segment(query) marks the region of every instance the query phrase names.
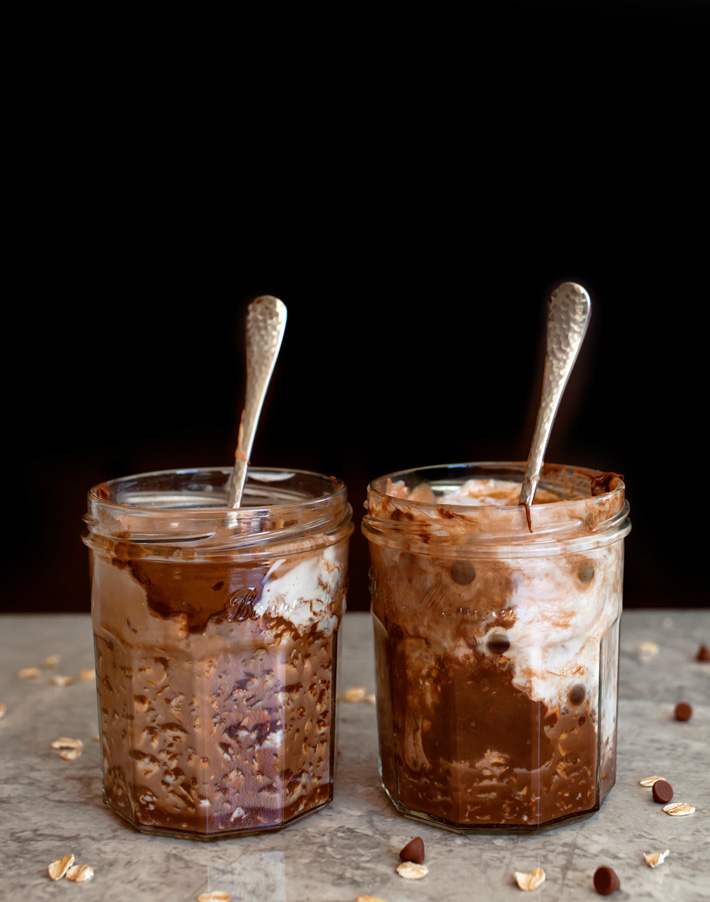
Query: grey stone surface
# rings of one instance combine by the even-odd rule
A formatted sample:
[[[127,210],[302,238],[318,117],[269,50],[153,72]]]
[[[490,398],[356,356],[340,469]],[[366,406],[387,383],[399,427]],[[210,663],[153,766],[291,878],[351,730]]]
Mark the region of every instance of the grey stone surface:
[[[165,900],[192,902],[209,889],[229,892],[232,902],[352,902],[364,893],[392,902],[521,899],[512,873],[542,867],[548,879],[531,897],[546,900],[596,898],[591,879],[597,866],[607,863],[617,871],[622,886],[613,899],[694,901],[710,898],[710,665],[693,660],[701,641],[710,644],[710,611],[628,611],[623,613],[617,783],[601,811],[588,819],[536,835],[460,836],[406,819],[393,808],[378,784],[375,709],[372,704],[340,704],[335,798],[332,805],[277,833],[205,843],[140,834],[112,813],[102,802],[95,688],[91,681],[56,687],[49,682],[50,673],[75,675],[94,664],[89,615],[0,615],[0,703],[6,706],[0,722],[0,898],[39,900],[75,899],[135,902]],[[374,691],[373,643],[369,614],[346,614],[340,663],[340,691],[361,684]],[[637,781],[654,773],[666,776],[674,786],[677,799],[695,804],[697,813],[689,818],[670,818]],[[429,874],[421,881],[405,881],[395,873],[399,850],[416,834],[425,841]],[[82,885],[50,881],[47,864],[69,852],[95,868],[95,879]],[[64,761],[49,745],[58,736],[82,737],[85,749],[76,761]],[[673,708],[681,699],[692,703],[695,716],[685,724],[673,720]],[[643,853],[670,849],[666,862],[654,871],[645,864]],[[636,650],[643,641],[658,644],[658,654],[646,658]],[[19,679],[17,670],[32,666],[42,668],[35,680]],[[51,671],[42,662],[52,653],[62,657]]]

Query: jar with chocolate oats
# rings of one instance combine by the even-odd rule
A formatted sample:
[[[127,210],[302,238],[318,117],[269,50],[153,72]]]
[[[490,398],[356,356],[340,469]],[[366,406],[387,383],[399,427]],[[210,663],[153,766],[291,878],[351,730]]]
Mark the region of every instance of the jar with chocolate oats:
[[[369,542],[371,603],[375,636],[381,782],[393,803],[403,814],[463,833],[481,830],[528,832],[589,815],[598,810],[615,780],[619,618],[622,610],[623,540],[631,528],[622,477],[578,467],[545,465],[528,519],[518,501],[525,465],[518,463],[484,463],[431,467],[400,472],[374,480],[369,487],[363,531]]]
[[[250,468],[240,509],[228,508],[229,468],[160,471],[112,480],[90,489],[83,539],[89,548],[105,803],[141,831],[205,839],[275,830],[327,804],[332,799],[338,630],[345,609],[348,541],[353,527],[344,484],[334,478],[301,471]]]

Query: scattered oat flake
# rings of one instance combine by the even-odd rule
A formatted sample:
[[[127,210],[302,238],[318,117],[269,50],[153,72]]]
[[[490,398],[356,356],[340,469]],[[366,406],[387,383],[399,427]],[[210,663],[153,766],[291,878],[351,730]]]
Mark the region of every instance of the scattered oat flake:
[[[639,784],[645,787],[652,787],[654,783],[660,780],[664,780],[665,778],[661,776],[655,775],[657,776],[652,776],[644,778],[639,780]]]
[[[0,703],[0,718],[4,717],[4,716],[6,712],[6,707],[4,704]]]
[[[694,814],[696,809],[692,804],[671,802],[663,807],[663,811],[672,816],[686,816]]]
[[[96,673],[95,669],[89,668],[80,671],[78,675],[78,679],[82,681],[87,681],[95,679]]]
[[[526,891],[531,891],[540,887],[545,880],[545,873],[543,869],[539,867],[528,873],[519,872],[515,872],[514,876],[517,884],[520,889]]]
[[[83,864],[85,865],[77,865],[70,867],[66,874],[67,879],[76,882],[86,882],[94,877],[94,869],[89,865]]]
[[[365,687],[359,686],[361,687],[353,687],[347,690],[344,694],[344,700],[350,702],[358,702],[364,699],[367,691]]]
[[[226,892],[216,891],[205,893],[198,895],[197,902],[230,902],[231,895]]]
[[[639,644],[636,649],[637,653],[643,656],[655,656],[661,650],[657,643],[651,641],[647,641]]]
[[[81,748],[74,748],[72,749],[65,749],[59,752],[59,757],[65,760],[76,760],[81,754]]]
[[[20,678],[25,679],[31,679],[35,678],[40,675],[40,670],[35,667],[29,667],[20,669],[17,674]]]
[[[70,853],[64,857],[51,863],[48,867],[48,872],[51,879],[56,881],[64,877],[74,862],[74,855]]]
[[[644,857],[648,866],[652,868],[655,868],[661,865],[669,854],[669,850],[667,848],[664,852],[644,853]]]
[[[100,741],[100,736],[98,733],[93,735],[92,739],[97,742]]]
[[[376,897],[369,895],[361,895],[357,897],[356,902],[386,902],[388,901],[383,899]]]
[[[83,746],[83,741],[80,739],[65,737],[61,737],[51,742],[51,747],[54,749],[81,749]]]
[[[406,861],[408,862],[403,862],[397,866],[396,871],[403,879],[420,879],[424,877],[428,874],[428,867],[425,865]]]
[[[61,686],[68,685],[74,682],[74,677],[67,675],[52,675],[50,678],[50,682],[54,685]]]
[[[51,655],[45,658],[44,665],[48,667],[52,667],[59,663],[61,656],[54,654],[56,655]]]

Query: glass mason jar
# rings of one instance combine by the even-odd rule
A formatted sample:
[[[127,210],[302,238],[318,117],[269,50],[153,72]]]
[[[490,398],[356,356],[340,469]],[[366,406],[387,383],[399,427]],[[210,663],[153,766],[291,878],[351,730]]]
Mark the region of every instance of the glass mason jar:
[[[228,506],[229,469],[209,468],[148,473],[105,482],[89,490],[84,541],[90,549],[92,604],[103,763],[104,802],[141,831],[207,839],[275,830],[331,802],[333,785],[337,639],[346,597],[348,540],[353,528],[345,486],[337,479],[308,472],[250,468],[240,509]]]
[[[615,781],[615,758],[619,621],[622,607],[623,539],[631,528],[622,477],[576,467],[545,465],[533,504],[527,511],[518,502],[525,464],[485,463],[431,467],[400,472],[374,480],[369,487],[363,531],[369,541],[371,605],[375,638],[381,783],[397,809],[406,815],[465,834],[479,830],[529,831],[589,815],[598,809]]]

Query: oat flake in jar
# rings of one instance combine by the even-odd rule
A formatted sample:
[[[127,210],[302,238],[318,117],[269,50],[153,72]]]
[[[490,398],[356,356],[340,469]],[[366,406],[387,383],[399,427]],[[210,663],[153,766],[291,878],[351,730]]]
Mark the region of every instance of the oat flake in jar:
[[[338,479],[309,472],[250,468],[240,508],[229,508],[227,490],[231,468],[164,471],[112,480],[90,490],[84,540],[89,548],[105,803],[141,831],[205,839],[275,830],[325,805],[332,800],[334,759],[336,650],[346,594],[348,541],[353,527],[345,487]]]
[[[529,522],[518,502],[525,464],[488,463],[439,466],[399,472],[371,482],[362,529],[369,542],[371,602],[375,634],[381,783],[396,807],[408,816],[464,833],[480,830],[529,831],[592,814],[601,806],[615,779],[619,620],[622,608],[623,540],[631,528],[622,477],[577,467],[544,464]]]

